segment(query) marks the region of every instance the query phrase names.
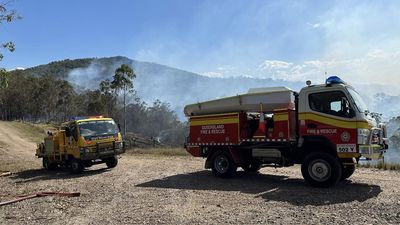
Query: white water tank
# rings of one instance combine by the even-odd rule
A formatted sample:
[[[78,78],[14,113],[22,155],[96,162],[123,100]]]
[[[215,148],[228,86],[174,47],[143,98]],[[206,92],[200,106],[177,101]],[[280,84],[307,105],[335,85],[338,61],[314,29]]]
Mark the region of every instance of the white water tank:
[[[291,89],[284,87],[268,87],[264,88],[253,88],[249,89],[248,93],[208,101],[200,102],[194,104],[186,105],[184,109],[185,116],[202,115],[222,113],[237,112],[243,111],[246,112],[260,112],[262,107],[262,111],[266,113],[270,113],[275,109],[287,109],[285,108],[293,109],[295,108],[294,99],[295,101],[294,93]]]

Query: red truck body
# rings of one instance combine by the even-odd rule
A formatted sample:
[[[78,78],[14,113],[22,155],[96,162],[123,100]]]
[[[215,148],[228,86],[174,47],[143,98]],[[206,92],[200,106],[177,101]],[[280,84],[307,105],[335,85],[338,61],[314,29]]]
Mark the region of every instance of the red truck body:
[[[288,143],[296,141],[296,115],[294,110],[288,109],[281,109],[279,110],[275,110],[272,117],[267,117],[265,121],[265,136],[254,136],[254,134],[260,125],[259,118],[249,118],[248,114],[243,112],[237,113],[218,114],[202,116],[194,116],[189,119],[190,129],[190,134],[187,145],[187,151],[194,156],[197,157],[201,156],[201,150],[200,146],[236,146],[248,142],[265,142]]]
[[[217,176],[226,177],[233,176],[239,166],[246,171],[257,171],[263,166],[291,166],[295,164],[301,164],[302,175],[311,185],[327,187],[334,185],[339,181],[350,177],[355,169],[355,165],[362,156],[380,158],[387,147],[386,128],[383,124],[377,124],[363,109],[364,104],[359,96],[352,87],[343,82],[340,78],[334,77],[328,84],[329,77],[325,85],[309,85],[297,93],[285,88],[269,88],[261,92],[254,91],[249,93],[206,102],[192,104],[185,107],[185,113],[189,118],[189,135],[186,141],[186,149],[193,156],[207,158],[205,167],[210,168]]]

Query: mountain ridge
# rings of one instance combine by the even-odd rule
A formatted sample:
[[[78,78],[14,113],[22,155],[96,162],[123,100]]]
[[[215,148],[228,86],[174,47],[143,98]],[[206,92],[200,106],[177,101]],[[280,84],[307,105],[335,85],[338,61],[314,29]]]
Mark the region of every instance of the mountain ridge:
[[[114,56],[112,57],[69,59],[54,61],[49,63],[28,68],[22,71],[32,75],[39,76],[48,74],[63,79],[67,80],[74,84],[77,90],[92,89],[97,88],[100,81],[106,79],[111,79],[116,68],[122,64],[129,64],[135,71],[137,76],[133,82],[138,95],[143,100],[148,103],[154,102],[157,99],[169,103],[182,120],[183,118],[183,106],[194,102],[202,101],[244,93],[250,88],[273,86],[286,86],[298,92],[304,86],[304,82],[294,82],[282,80],[276,80],[269,78],[233,77],[224,78],[216,77],[209,77],[184,70],[152,62],[144,62],[136,60],[123,56]],[[358,89],[370,105],[372,111],[383,113],[387,112],[386,118],[399,115],[400,110],[400,96],[394,96],[386,94],[383,92],[373,94],[363,92],[371,89],[363,87]]]

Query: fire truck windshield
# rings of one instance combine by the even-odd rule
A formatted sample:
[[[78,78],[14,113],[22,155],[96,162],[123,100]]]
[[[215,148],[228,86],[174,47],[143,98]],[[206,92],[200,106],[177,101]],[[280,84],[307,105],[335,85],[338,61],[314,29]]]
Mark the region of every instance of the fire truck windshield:
[[[98,120],[94,121],[90,121],[80,122],[78,124],[81,136],[85,137],[83,138],[90,137],[101,136],[114,135],[118,133],[118,128],[114,121],[112,120]]]
[[[359,112],[366,112],[368,111],[368,107],[367,106],[359,94],[353,89],[348,87],[347,89],[349,92],[354,101]]]

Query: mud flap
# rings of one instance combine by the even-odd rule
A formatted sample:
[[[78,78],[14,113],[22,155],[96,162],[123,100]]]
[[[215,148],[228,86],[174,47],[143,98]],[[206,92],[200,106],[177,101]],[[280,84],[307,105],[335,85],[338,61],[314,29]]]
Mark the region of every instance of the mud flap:
[[[209,157],[207,157],[205,164],[205,169],[211,169],[212,163],[211,157],[212,158],[210,155]]]

